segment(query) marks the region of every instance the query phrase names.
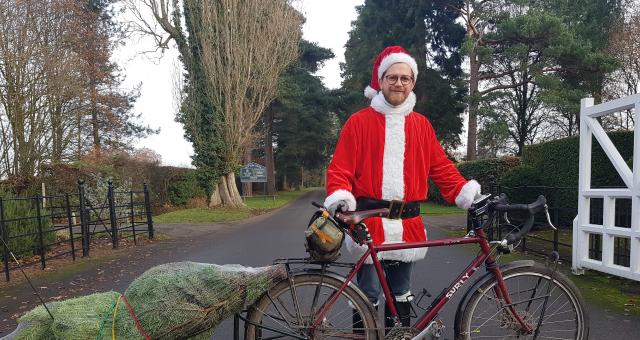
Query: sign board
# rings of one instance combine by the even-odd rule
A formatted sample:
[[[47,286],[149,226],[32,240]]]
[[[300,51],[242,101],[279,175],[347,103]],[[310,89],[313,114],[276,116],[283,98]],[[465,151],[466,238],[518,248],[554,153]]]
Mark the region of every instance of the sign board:
[[[252,162],[240,168],[240,181],[244,183],[245,182],[267,182],[267,174],[266,167]]]

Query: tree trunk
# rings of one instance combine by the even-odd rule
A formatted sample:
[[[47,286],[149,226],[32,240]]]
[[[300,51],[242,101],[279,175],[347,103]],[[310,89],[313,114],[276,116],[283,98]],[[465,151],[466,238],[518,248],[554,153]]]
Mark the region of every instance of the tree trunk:
[[[476,55],[476,51],[472,48],[469,53],[470,63],[469,86],[469,93],[470,95],[468,109],[468,121],[467,154],[467,160],[475,160],[477,156],[477,115],[479,98],[475,97],[478,95],[479,69],[480,65]]]
[[[94,80],[92,78],[91,83],[91,113],[92,129],[93,145],[96,152],[100,153],[100,149],[101,145],[100,141],[99,132],[98,109],[97,104],[97,90],[96,85]]]
[[[272,130],[274,114],[269,108],[265,113],[264,117],[265,135],[264,134],[265,142],[264,140],[265,163],[267,174],[266,195],[276,195],[275,176],[275,166],[273,152],[273,141]]]
[[[214,183],[213,186],[213,190],[211,196],[210,195],[209,206],[210,208],[218,206],[222,204],[222,199],[220,194],[219,185],[218,183]]]
[[[236,186],[235,179],[235,174],[232,172],[228,174],[220,177],[217,184],[216,183],[217,190],[215,190],[211,197],[210,207],[221,205],[229,207],[238,207],[245,206],[239,193]],[[217,199],[216,195],[218,195],[220,199],[220,204],[214,204],[215,200]]]
[[[302,166],[300,169],[300,177],[301,175],[300,182],[300,190],[304,189],[304,169]]]
[[[239,192],[237,188],[235,178],[235,173],[231,172],[225,176],[227,184],[230,197],[230,200],[228,205],[235,206],[233,207],[245,206],[244,202],[243,202]],[[225,202],[222,203],[225,204]]]
[[[221,204],[223,205],[227,205],[231,202],[231,198],[226,179],[226,176],[221,176],[218,181],[217,188],[218,186],[218,190],[221,200]]]

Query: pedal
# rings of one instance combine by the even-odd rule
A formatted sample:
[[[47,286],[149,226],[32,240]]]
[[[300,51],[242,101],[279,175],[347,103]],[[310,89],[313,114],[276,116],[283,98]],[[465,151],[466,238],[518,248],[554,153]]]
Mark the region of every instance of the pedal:
[[[445,328],[444,322],[440,319],[436,319],[429,324],[425,330],[426,330],[426,334],[431,336],[431,339],[439,339],[442,335]]]
[[[443,320],[438,318],[434,320],[421,332],[412,339],[418,340],[431,340],[438,339],[442,336],[445,326]]]

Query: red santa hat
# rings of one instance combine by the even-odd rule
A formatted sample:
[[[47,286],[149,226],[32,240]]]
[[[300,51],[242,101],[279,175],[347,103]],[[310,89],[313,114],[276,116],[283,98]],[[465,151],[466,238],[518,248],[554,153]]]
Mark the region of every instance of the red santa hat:
[[[376,96],[380,89],[379,81],[382,77],[382,76],[390,66],[396,63],[405,63],[409,65],[413,72],[414,79],[417,79],[418,71],[417,63],[409,54],[405,49],[400,46],[389,46],[384,49],[377,57],[374,63],[370,85],[365,88],[364,93],[366,97],[371,99]]]

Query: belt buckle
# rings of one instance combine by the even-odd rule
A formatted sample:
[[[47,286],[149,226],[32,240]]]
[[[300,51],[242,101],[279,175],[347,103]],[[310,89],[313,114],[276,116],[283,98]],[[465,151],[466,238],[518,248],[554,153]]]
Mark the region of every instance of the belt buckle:
[[[392,219],[400,219],[406,202],[405,201],[397,200],[391,200],[389,206],[389,214],[387,218]]]

